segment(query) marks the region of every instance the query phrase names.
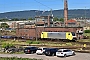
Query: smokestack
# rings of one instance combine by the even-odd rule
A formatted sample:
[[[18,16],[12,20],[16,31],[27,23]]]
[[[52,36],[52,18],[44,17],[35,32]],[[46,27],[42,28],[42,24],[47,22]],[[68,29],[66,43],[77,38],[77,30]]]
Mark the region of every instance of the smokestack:
[[[50,15],[48,15],[48,27],[50,27]]]
[[[64,25],[65,23],[68,19],[68,5],[67,0],[64,0]]]

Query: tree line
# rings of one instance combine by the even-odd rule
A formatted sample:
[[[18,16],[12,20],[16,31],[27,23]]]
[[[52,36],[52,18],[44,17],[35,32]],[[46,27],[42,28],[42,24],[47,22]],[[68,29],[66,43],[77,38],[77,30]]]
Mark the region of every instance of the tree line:
[[[20,21],[31,20],[35,20],[35,18],[30,18],[26,19],[22,18],[21,19],[15,18],[11,19],[3,18],[4,19],[0,19],[0,22],[12,21]],[[53,20],[55,21],[59,21],[64,22],[64,19],[62,18],[54,17]]]
[[[3,18],[4,19],[0,19],[0,22],[12,21],[21,21],[30,20],[34,20],[34,18],[30,18],[26,19],[22,18],[21,19],[15,18],[11,19]]]

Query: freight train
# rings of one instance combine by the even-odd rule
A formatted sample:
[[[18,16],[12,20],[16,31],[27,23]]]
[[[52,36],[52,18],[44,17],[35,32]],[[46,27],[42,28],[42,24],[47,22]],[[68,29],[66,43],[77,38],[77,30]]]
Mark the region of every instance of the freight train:
[[[42,32],[41,34],[41,38],[44,39],[54,39],[67,40],[73,40],[73,41],[77,40],[77,38],[74,32]]]

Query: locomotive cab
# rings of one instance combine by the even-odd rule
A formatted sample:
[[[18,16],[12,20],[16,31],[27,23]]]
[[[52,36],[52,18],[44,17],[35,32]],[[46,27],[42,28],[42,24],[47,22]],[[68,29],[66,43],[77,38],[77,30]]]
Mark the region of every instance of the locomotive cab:
[[[73,39],[71,40],[77,40],[77,37],[75,33],[73,32],[71,32],[72,34]]]

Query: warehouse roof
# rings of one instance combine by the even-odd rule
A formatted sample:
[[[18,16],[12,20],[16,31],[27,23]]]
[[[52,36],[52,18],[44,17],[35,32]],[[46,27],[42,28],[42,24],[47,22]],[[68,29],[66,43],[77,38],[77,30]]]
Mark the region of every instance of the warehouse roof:
[[[66,20],[66,24],[71,23],[77,23],[77,21],[72,19],[71,19],[67,21]]]

